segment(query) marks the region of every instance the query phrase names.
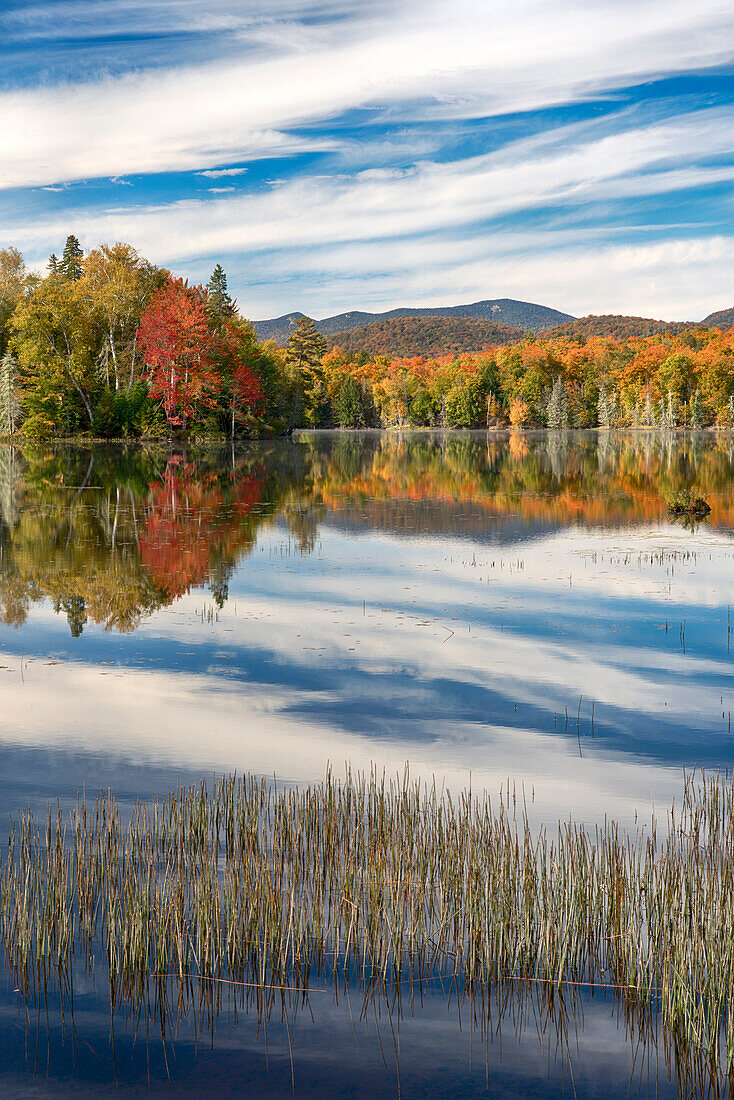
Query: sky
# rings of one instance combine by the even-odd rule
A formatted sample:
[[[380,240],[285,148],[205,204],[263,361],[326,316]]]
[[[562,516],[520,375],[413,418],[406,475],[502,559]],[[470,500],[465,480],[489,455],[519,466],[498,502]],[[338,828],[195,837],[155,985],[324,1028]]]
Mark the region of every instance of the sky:
[[[0,0],[0,248],[15,244],[39,270],[73,231],[87,249],[103,242],[130,241],[147,257],[198,283],[221,261],[243,315],[258,320],[298,309],[318,318],[344,310],[446,305],[502,296],[540,303],[571,313],[628,313],[672,320],[694,320],[734,304],[734,7],[727,0],[325,0]]]

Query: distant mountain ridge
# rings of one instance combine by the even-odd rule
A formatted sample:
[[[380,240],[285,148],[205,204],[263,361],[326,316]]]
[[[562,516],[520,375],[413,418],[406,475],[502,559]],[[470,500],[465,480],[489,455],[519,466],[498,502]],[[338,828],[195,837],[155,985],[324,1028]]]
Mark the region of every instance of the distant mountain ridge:
[[[734,307],[725,309],[710,314],[700,323],[707,327],[716,327],[724,329],[734,326]]]
[[[361,311],[350,311],[318,320],[314,318],[317,328],[327,337],[378,322],[401,318],[440,317],[445,318],[451,317],[481,319],[524,331],[541,332],[565,322],[575,320],[573,316],[546,306],[504,298],[487,300],[462,305],[439,307],[410,307],[398,308],[381,313],[369,313]],[[253,324],[260,339],[265,340],[271,339],[280,344],[285,343],[298,321],[306,315],[298,311],[276,318],[257,321]]]

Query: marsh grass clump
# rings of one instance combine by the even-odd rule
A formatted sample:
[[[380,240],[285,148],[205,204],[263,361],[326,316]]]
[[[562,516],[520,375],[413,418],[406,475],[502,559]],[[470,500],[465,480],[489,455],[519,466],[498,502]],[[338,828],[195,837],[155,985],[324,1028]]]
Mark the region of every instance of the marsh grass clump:
[[[711,509],[705,498],[693,490],[686,488],[675,493],[667,499],[669,513],[675,515],[701,518],[710,514]]]
[[[258,998],[280,990],[305,994],[312,983],[326,979],[390,993],[438,980],[481,1000],[513,983],[542,985],[552,995],[583,984],[609,991],[631,1011],[661,1022],[667,1036],[731,1074],[734,1062],[734,783],[722,775],[687,781],[681,809],[671,811],[664,831],[653,825],[627,834],[611,821],[593,830],[565,821],[554,830],[534,829],[509,795],[493,806],[489,797],[463,792],[457,797],[407,778],[390,782],[373,772],[292,790],[252,777],[231,777],[174,792],[163,800],[137,804],[126,823],[112,795],[78,803],[66,820],[58,809],[42,823],[27,813],[14,822],[0,869],[0,935],[18,987],[29,997],[43,994],[51,980],[70,988],[75,967],[100,965],[108,975],[112,1000],[141,1001],[153,990],[205,988],[215,1002],[220,985],[240,984]]]

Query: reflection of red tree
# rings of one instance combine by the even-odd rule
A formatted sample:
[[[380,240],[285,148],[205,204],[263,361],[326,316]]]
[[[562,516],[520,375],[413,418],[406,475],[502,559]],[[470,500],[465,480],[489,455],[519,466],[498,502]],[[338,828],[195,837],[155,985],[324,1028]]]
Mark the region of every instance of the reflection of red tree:
[[[151,485],[144,525],[138,541],[141,562],[155,582],[174,599],[208,580],[211,560],[224,558],[234,562],[240,551],[252,542],[252,532],[241,523],[261,497],[262,479],[251,473],[226,475],[223,484],[221,474],[202,473],[178,456],[168,462],[162,481]]]

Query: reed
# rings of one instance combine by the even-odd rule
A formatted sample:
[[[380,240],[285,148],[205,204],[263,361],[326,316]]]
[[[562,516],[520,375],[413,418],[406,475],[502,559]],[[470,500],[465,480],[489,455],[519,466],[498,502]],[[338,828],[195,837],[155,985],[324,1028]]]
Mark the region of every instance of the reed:
[[[584,984],[611,991],[629,1009],[660,1022],[679,1047],[698,1051],[728,1075],[734,1068],[734,784],[728,776],[688,777],[681,806],[670,811],[664,829],[652,824],[627,833],[610,820],[592,830],[571,822],[534,830],[510,789],[497,803],[467,791],[457,795],[409,779],[347,773],[344,780],[288,789],[255,777],[230,777],[173,792],[163,800],[137,804],[127,822],[111,794],[78,803],[68,816],[52,811],[43,823],[24,813],[13,822],[0,868],[0,936],[17,985],[28,997],[42,993],[51,979],[68,988],[78,962],[106,967],[113,999],[135,999],[175,982],[181,991],[201,982],[216,999],[218,986],[234,983],[264,997],[275,991],[302,992],[325,977],[389,992],[440,979],[483,999],[509,983],[539,984],[552,993]]]

